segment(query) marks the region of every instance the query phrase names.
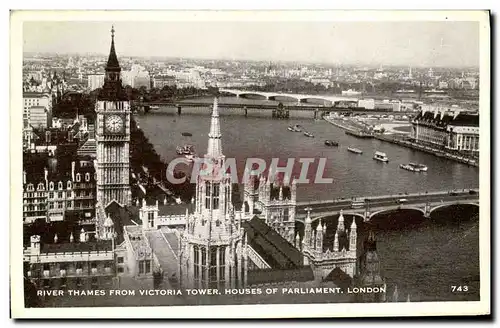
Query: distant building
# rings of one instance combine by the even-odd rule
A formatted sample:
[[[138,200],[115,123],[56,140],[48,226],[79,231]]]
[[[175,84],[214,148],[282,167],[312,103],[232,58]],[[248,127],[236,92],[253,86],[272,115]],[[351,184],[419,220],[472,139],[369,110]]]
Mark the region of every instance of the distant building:
[[[342,95],[345,96],[354,96],[361,95],[361,92],[360,91],[356,91],[351,89],[344,91],[342,91]]]
[[[88,89],[91,91],[102,87],[104,83],[105,74],[93,74],[93,75],[89,75],[87,76],[88,84]]]
[[[161,89],[165,87],[165,86],[169,86],[170,87],[175,86],[176,82],[175,81],[175,77],[166,75],[162,76],[155,76],[153,79],[153,87],[159,89]]]

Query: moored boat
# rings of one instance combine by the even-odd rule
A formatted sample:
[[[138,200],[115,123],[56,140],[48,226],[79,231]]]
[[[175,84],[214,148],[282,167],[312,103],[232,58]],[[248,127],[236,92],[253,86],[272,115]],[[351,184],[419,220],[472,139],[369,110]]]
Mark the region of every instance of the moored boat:
[[[388,162],[389,160],[386,154],[383,152],[376,151],[373,157],[374,160],[377,160],[383,162]]]
[[[362,154],[363,152],[363,151],[357,148],[353,147],[348,147],[347,150],[353,153],[358,154]]]
[[[338,142],[330,140],[325,140],[325,145],[330,146],[338,147],[337,146],[339,145]]]
[[[303,134],[308,137],[314,138],[314,135],[311,133],[307,131],[304,131]]]
[[[188,132],[182,132],[182,134],[181,132],[182,136],[190,136],[188,137],[192,136],[192,133]]]

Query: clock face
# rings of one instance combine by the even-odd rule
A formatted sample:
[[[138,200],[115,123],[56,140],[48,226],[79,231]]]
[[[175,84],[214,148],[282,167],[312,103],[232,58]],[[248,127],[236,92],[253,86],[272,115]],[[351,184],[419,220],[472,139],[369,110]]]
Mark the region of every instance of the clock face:
[[[123,118],[117,115],[111,115],[106,118],[105,122],[105,126],[107,131],[113,133],[118,133],[122,131],[124,122],[123,123]]]

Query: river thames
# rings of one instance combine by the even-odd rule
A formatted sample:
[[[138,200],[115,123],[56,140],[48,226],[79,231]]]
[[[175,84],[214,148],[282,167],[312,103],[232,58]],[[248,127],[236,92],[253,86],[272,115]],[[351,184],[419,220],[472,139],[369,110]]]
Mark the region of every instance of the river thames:
[[[220,108],[223,154],[236,159],[239,173],[243,172],[246,157],[259,157],[270,163],[271,158],[281,158],[283,166],[287,158],[326,158],[326,165],[323,177],[333,177],[333,184],[299,184],[297,195],[299,201],[355,197],[443,190],[479,188],[479,169],[374,139],[360,139],[346,135],[344,131],[322,120],[301,119],[279,120],[231,115]],[[409,293],[412,301],[461,300],[479,300],[479,231],[478,208],[469,206],[453,206],[433,213],[431,219],[426,219],[418,212],[408,211],[382,214],[374,217],[369,224],[359,223],[359,245],[369,227],[376,231],[382,268],[388,287],[388,298],[392,297],[394,287],[398,286],[399,300],[404,301]],[[176,147],[187,143],[194,145],[199,156],[206,152],[208,131],[210,124],[210,115],[177,115],[161,109],[136,118],[144,132],[164,160],[169,161],[177,157]],[[399,164],[409,162],[423,163],[428,166],[428,173],[414,173],[400,169]],[[286,126],[299,124],[314,134],[316,138],[307,138],[303,134],[288,131]],[[327,218],[326,244],[332,241],[337,217]],[[384,151],[388,156],[391,162],[383,164],[372,159],[374,151]],[[451,285],[468,285],[469,292],[451,293]],[[362,155],[352,154],[345,149],[351,145],[364,150]],[[339,142],[339,147],[328,147],[324,145],[325,138]],[[313,178],[318,161],[316,160],[310,171]],[[300,165],[294,168],[294,174],[299,175]],[[193,136],[183,137],[182,132],[189,132]],[[346,222],[351,222],[352,218],[346,217]]]

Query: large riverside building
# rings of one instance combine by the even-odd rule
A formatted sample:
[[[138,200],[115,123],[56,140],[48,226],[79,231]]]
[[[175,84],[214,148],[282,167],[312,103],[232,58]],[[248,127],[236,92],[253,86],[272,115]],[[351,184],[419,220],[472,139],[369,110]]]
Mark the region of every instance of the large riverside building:
[[[412,132],[411,136],[415,142],[445,150],[456,151],[466,154],[470,154],[477,155],[479,151],[479,114],[457,110],[443,109],[428,110],[424,109],[416,116],[412,122]]]

